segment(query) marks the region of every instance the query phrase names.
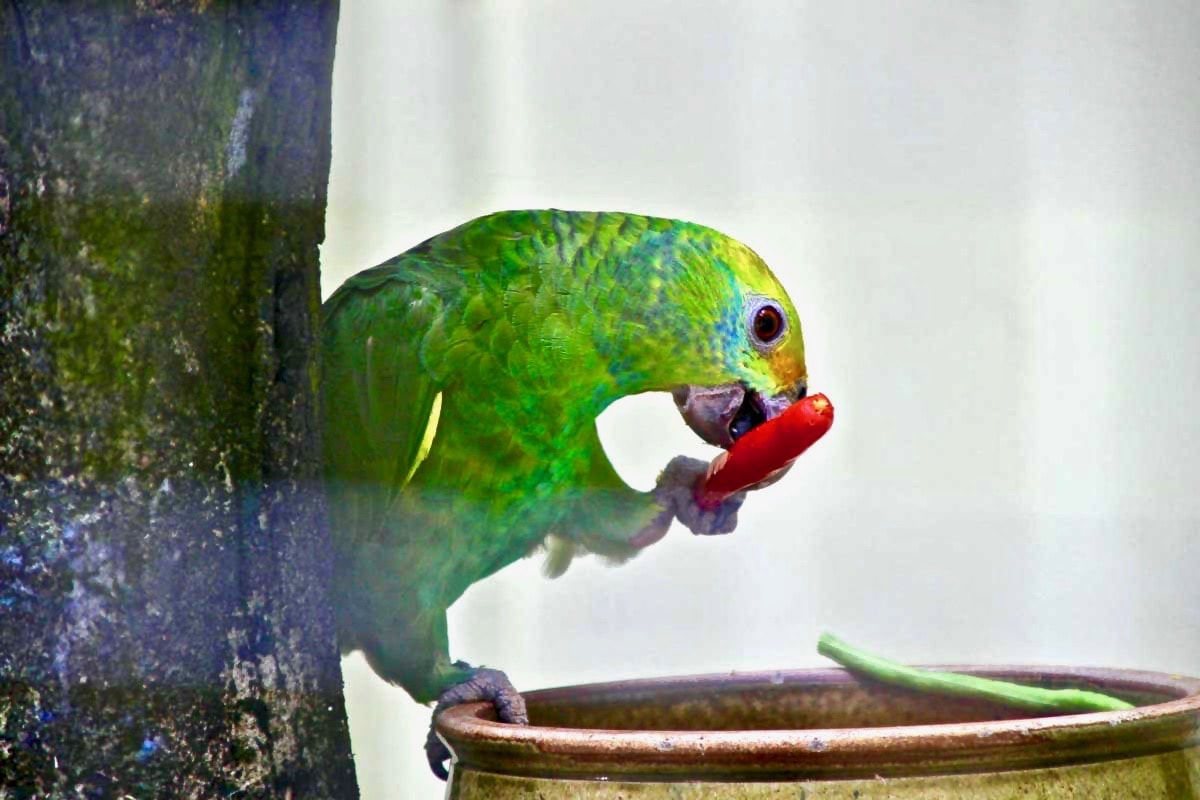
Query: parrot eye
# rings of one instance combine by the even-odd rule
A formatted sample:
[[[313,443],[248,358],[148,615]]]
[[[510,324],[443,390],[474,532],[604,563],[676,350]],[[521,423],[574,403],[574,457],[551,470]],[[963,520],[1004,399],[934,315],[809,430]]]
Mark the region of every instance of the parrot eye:
[[[784,328],[784,321],[782,311],[772,304],[764,304],[753,313],[752,328],[755,337],[760,343],[768,344],[776,340],[781,334]]]

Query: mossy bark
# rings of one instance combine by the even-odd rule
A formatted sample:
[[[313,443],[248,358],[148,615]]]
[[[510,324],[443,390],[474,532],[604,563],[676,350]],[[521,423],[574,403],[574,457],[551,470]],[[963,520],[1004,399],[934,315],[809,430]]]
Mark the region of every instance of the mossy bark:
[[[313,0],[225,3],[204,0],[42,3],[0,0],[0,797],[353,797],[356,793],[328,595],[329,544],[319,483],[316,328],[319,317],[318,247],[323,231],[329,159],[330,86],[338,4]]]

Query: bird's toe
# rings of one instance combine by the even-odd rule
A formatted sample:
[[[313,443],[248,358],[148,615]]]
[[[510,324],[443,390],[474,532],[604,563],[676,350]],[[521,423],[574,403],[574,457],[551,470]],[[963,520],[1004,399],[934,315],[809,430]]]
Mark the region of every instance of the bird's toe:
[[[494,706],[498,719],[503,722],[522,725],[528,724],[528,715],[524,699],[515,688],[505,673],[499,670],[481,667],[474,670],[467,680],[449,687],[440,696],[434,710],[425,746],[426,753],[432,772],[444,781],[448,775],[445,763],[452,755],[436,731],[436,720],[441,711],[452,706],[476,702],[489,702]]]

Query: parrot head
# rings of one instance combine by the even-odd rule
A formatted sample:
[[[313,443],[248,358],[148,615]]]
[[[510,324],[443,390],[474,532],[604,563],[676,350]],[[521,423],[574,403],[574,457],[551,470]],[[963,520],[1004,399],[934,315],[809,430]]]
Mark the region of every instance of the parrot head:
[[[676,357],[678,382],[670,388],[677,407],[688,426],[708,443],[727,449],[748,431],[783,412],[807,393],[807,373],[800,321],[790,297],[760,257],[744,244],[705,228],[703,245],[675,250],[679,267],[672,302],[678,305],[677,312],[693,322],[681,337],[686,343]]]

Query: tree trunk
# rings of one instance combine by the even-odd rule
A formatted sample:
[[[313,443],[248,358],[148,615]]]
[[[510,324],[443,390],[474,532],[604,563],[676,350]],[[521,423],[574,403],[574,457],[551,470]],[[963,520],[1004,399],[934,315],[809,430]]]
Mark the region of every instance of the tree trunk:
[[[329,157],[330,87],[337,12],[336,0],[250,3],[168,0],[29,3],[0,1],[0,797],[353,797],[356,793],[329,602],[329,545],[319,481],[316,328],[319,317],[318,245],[323,235]]]

